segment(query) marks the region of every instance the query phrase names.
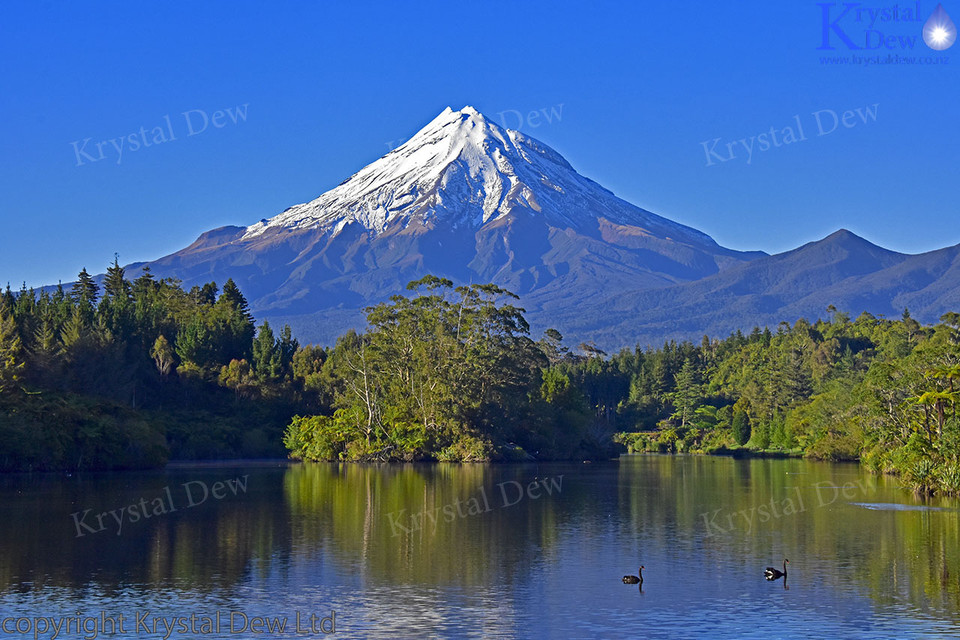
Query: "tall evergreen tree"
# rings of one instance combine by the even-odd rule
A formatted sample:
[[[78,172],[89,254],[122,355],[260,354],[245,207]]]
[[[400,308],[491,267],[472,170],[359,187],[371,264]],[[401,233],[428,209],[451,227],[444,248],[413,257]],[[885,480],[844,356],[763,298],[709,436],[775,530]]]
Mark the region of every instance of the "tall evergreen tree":
[[[215,282],[210,282],[200,286],[193,286],[190,291],[190,296],[196,305],[212,305],[216,302],[217,296],[218,288]]]
[[[78,275],[78,278],[71,289],[71,300],[75,303],[85,302],[92,307],[96,304],[99,288],[92,277],[84,267]]]
[[[299,342],[292,335],[292,331],[289,325],[285,324],[277,344],[279,350],[282,376],[292,378],[293,372],[293,360],[295,355],[299,349]]]
[[[685,427],[691,421],[701,397],[698,378],[692,359],[687,358],[675,379],[676,390],[673,394],[673,402],[675,409],[674,416],[680,419],[680,427]]]
[[[19,381],[24,365],[22,344],[14,318],[6,303],[0,303],[0,393],[11,391]]]
[[[118,301],[122,300],[126,301],[130,298],[131,290],[130,283],[124,278],[125,270],[118,263],[118,257],[116,254],[113,265],[109,266],[104,277],[104,297]]]
[[[248,302],[231,277],[225,283],[221,292],[220,301],[241,313],[247,321],[253,322],[253,316],[250,314]]]
[[[283,366],[281,353],[279,345],[268,322],[264,321],[258,330],[257,335],[253,342],[252,352],[253,356],[253,370],[259,380],[266,382],[275,382],[279,380],[283,372]]]
[[[741,408],[738,407],[734,409],[732,421],[732,429],[734,441],[739,445],[743,446],[750,440],[751,432],[749,417],[747,413]]]
[[[214,355],[215,349],[211,339],[211,333],[201,314],[197,311],[187,321],[180,326],[175,342],[175,351],[181,362],[181,366],[193,367],[202,370],[217,364]]]

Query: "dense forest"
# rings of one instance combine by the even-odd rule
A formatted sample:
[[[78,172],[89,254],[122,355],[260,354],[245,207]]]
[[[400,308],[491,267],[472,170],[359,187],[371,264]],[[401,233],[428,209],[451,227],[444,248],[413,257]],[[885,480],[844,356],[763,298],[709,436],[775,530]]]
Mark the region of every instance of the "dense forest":
[[[562,363],[558,367],[585,395],[598,416],[608,416],[617,441],[636,451],[728,453],[779,452],[830,460],[859,460],[874,472],[899,474],[906,485],[921,493],[960,493],[960,427],[956,412],[960,374],[960,314],[947,313],[936,326],[923,327],[904,310],[902,319],[890,320],[863,313],[854,320],[830,306],[828,320],[783,322],[774,331],[755,329],[747,336],[738,332],[724,340],[703,339],[701,345],[667,343],[660,350],[624,350],[611,358],[593,357]]]
[[[383,460],[412,460],[426,457],[447,461],[555,459],[608,457],[614,453],[609,433],[598,432],[586,399],[573,387],[569,377],[550,365],[549,355],[558,349],[548,338],[539,344],[532,340],[522,310],[511,304],[517,296],[492,284],[454,287],[450,280],[428,276],[409,284],[410,298],[400,295],[367,310],[368,330],[360,336],[352,331],[341,337],[331,352],[318,385],[333,414],[295,418],[286,433],[285,443],[297,457],[312,459]]]
[[[287,327],[276,336],[266,322],[257,329],[242,294],[231,280],[220,291],[214,282],[185,292],[175,280],[154,278],[147,269],[131,283],[114,260],[100,286],[84,269],[70,290],[6,291],[0,295],[0,470],[63,470],[149,467],[163,465],[170,457],[182,459],[281,456],[285,453],[280,442],[284,426],[296,412],[323,410],[293,384],[295,368],[309,367],[309,349],[300,349]]]
[[[461,286],[431,275],[409,284],[407,294],[367,309],[368,328],[361,333],[347,332],[331,347],[301,346],[286,326],[276,334],[267,322],[256,326],[241,292],[232,281],[184,290],[176,280],[154,278],[147,270],[130,282],[115,260],[100,285],[84,270],[69,290],[6,291],[0,298],[0,470],[150,467],[176,459],[291,455],[301,459],[346,461],[597,459],[628,451],[803,455],[830,460],[860,460],[873,471],[898,474],[916,492],[960,493],[960,426],[956,414],[960,365],[960,314],[946,314],[936,326],[920,326],[906,311],[895,321],[864,313],[855,319],[830,307],[825,320],[801,320],[730,337],[623,350],[611,356],[586,343],[570,349],[552,328],[535,341],[513,294],[492,284]]]
[[[309,459],[367,459],[378,454],[414,458],[425,455],[452,460],[594,457],[608,455],[611,439],[632,451],[802,455],[829,460],[859,460],[876,472],[895,473],[919,493],[960,493],[960,427],[956,415],[960,369],[960,314],[948,313],[937,326],[922,327],[905,310],[901,319],[889,320],[863,313],[855,320],[831,307],[828,320],[783,322],[774,331],[756,328],[748,335],[738,332],[723,340],[704,338],[700,344],[670,342],[657,349],[625,349],[611,357],[587,343],[571,351],[553,328],[533,344],[519,308],[494,302],[511,294],[491,285],[453,288],[450,282],[429,277],[410,285],[415,298],[399,297],[369,310],[367,333],[343,336],[331,354],[327,396],[334,414],[296,418],[284,438],[294,456]]]

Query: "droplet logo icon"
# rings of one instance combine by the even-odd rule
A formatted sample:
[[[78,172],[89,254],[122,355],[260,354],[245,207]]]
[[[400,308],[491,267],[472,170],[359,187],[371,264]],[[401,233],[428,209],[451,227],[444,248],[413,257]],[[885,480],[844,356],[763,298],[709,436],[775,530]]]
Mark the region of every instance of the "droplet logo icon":
[[[943,8],[942,4],[938,4],[924,25],[922,34],[924,42],[932,49],[938,51],[942,51],[951,47],[956,40],[957,34],[956,26]]]

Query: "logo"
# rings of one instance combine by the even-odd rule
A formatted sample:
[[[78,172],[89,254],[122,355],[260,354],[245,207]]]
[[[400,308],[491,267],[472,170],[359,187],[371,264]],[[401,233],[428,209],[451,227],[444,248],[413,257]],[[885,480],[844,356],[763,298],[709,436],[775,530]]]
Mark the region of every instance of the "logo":
[[[818,50],[829,50],[846,49],[856,51],[872,51],[888,53],[913,50],[921,38],[928,47],[936,51],[943,51],[951,47],[956,40],[956,26],[940,3],[924,22],[921,2],[912,3],[875,5],[858,2],[825,2],[817,3],[821,11],[821,36]],[[922,21],[922,28],[917,28]]]
[[[956,40],[957,33],[956,26],[943,8],[942,4],[938,4],[936,8],[925,23],[923,29],[923,39],[927,46],[936,51],[942,51],[951,47]]]

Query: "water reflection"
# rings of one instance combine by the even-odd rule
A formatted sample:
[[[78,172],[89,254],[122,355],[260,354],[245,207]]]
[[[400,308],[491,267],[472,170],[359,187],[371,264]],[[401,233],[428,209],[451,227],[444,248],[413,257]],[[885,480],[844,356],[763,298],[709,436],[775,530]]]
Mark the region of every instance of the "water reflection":
[[[748,637],[758,635],[766,618],[777,614],[808,635],[884,635],[888,629],[954,634],[960,610],[960,504],[944,499],[922,501],[901,490],[893,479],[866,475],[856,466],[792,460],[750,460],[673,456],[630,456],[613,463],[500,466],[439,464],[395,466],[316,464],[234,468],[197,466],[152,473],[87,475],[74,477],[20,475],[0,477],[0,610],[27,612],[69,598],[71,607],[94,609],[146,601],[168,609],[202,606],[244,611],[254,602],[285,611],[292,606],[337,609],[337,632],[363,636],[604,635],[624,626]],[[791,561],[781,589],[763,580],[763,568],[787,556]],[[620,579],[642,564],[644,580],[635,588]],[[226,482],[247,476],[245,487],[230,494]],[[123,510],[118,520],[107,514],[101,531],[95,515]],[[153,512],[165,498],[174,508]],[[210,494],[199,501],[201,484]]]
[[[201,488],[238,477],[237,470],[199,468],[165,473],[96,474],[67,477],[52,475],[16,475],[0,478],[0,586],[21,591],[41,589],[50,586],[67,587],[82,586],[92,582],[109,591],[131,584],[158,587],[187,584],[196,590],[208,590],[232,585],[246,578],[252,570],[251,559],[258,558],[268,563],[289,550],[289,523],[283,503],[277,500],[286,468],[245,470],[250,477],[245,491],[219,500],[208,494],[205,500]],[[153,513],[154,502],[162,498],[166,509]]]
[[[578,467],[553,467],[549,475],[538,473],[535,465],[505,467],[442,464],[395,467],[352,465],[303,465],[291,469],[285,479],[285,495],[294,523],[294,544],[300,549],[314,550],[335,549],[335,555],[359,563],[372,579],[379,582],[471,586],[508,583],[529,571],[535,549],[548,553],[554,547],[564,519],[570,519],[590,502],[583,502],[583,486],[576,481],[583,474]]]

